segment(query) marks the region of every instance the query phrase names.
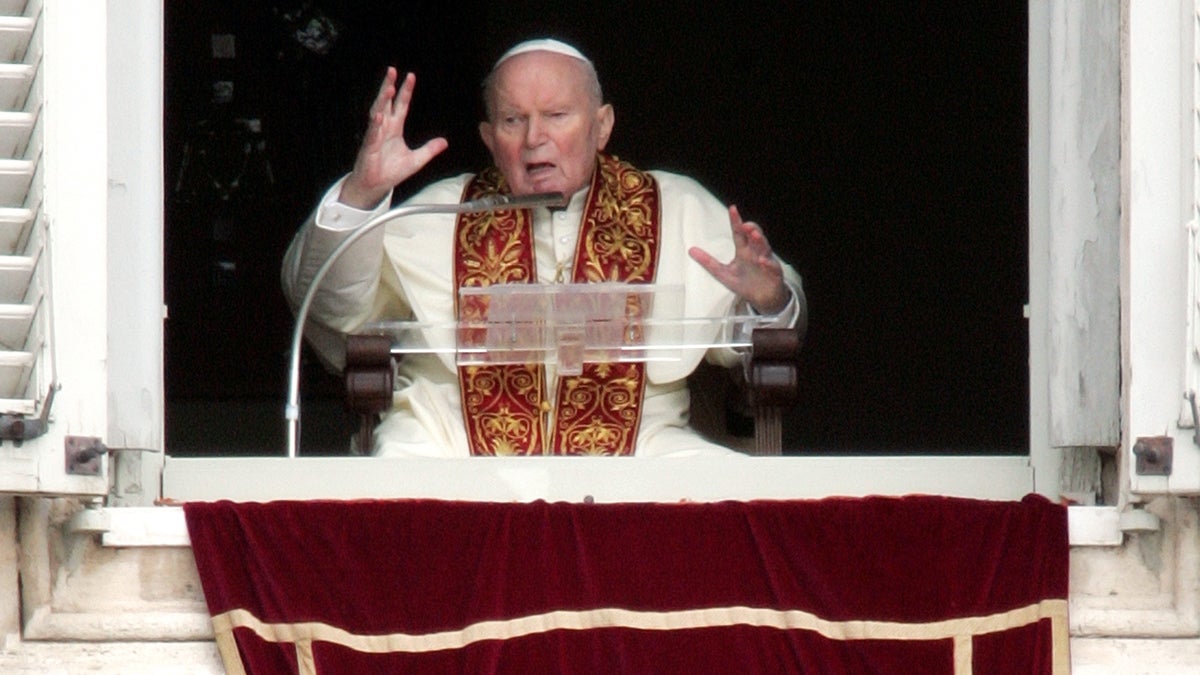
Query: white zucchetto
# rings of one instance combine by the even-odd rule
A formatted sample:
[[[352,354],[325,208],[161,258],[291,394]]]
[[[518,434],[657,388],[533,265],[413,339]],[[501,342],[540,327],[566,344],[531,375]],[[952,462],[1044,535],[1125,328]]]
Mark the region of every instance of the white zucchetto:
[[[592,62],[576,48],[564,42],[550,38],[540,38],[524,41],[517,44],[501,55],[494,65],[493,70],[509,59],[520,54],[536,51],[546,51],[574,58],[589,64]]]

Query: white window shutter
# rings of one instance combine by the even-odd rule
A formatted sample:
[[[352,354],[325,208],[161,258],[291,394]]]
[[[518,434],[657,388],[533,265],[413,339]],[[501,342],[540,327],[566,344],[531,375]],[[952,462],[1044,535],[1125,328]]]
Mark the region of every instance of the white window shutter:
[[[1053,18],[1055,38],[1062,42],[1051,46],[1051,67],[1058,73],[1074,75],[1055,78],[1051,89],[1049,201],[1050,205],[1049,258],[1049,384],[1050,443],[1056,447],[1117,447],[1120,437],[1120,176],[1120,16],[1119,7],[1105,3],[1059,3]]]
[[[45,371],[54,368],[48,358],[43,359],[48,318],[42,303],[45,296],[44,268],[41,264],[45,241],[40,210],[41,190],[32,183],[40,154],[40,138],[33,137],[40,102],[33,91],[38,58],[29,52],[37,20],[34,16],[0,16],[0,413],[10,416],[35,415],[50,385]],[[33,63],[24,62],[27,55],[35,57]]]
[[[107,489],[103,432],[107,406],[105,360],[106,181],[105,86],[105,3],[40,0],[0,0],[0,492],[102,495]]]

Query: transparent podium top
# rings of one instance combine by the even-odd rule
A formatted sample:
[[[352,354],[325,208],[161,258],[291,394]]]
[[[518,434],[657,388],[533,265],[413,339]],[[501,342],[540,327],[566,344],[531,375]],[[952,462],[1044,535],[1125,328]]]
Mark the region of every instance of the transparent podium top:
[[[394,321],[367,324],[358,333],[389,336],[393,354],[453,354],[458,365],[553,363],[562,375],[578,374],[584,362],[639,362],[680,360],[686,351],[723,347],[750,347],[751,332],[763,319],[750,314],[703,317],[684,316],[683,286],[607,282],[590,284],[515,284],[460,288],[458,322],[438,323]]]

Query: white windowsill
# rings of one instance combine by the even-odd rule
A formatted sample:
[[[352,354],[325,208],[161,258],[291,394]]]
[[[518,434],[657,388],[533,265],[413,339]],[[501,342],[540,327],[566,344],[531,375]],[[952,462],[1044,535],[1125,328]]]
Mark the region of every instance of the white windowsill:
[[[74,533],[101,533],[101,544],[107,547],[190,547],[182,506],[163,506],[159,507],[124,507],[95,509],[81,521],[73,521]],[[1068,510],[1069,543],[1073,547],[1120,546],[1124,536],[1117,524],[1116,507],[1070,506]]]
[[[162,498],[177,501],[394,498],[431,498],[484,501],[527,501],[538,500],[615,502],[692,500],[813,499],[835,496],[930,494],[994,500],[1017,500],[1033,491],[1033,475],[1027,456],[997,456],[752,457],[737,454],[729,457],[683,458],[525,457],[444,459],[352,457],[165,458],[162,475]]]
[[[483,501],[547,501],[656,502],[774,499],[818,499],[833,496],[935,494],[982,499],[1019,500],[1031,490],[1027,457],[856,457],[851,470],[846,458],[818,457],[698,459],[529,458],[443,459],[319,458],[243,458],[181,459],[168,457],[163,473],[163,497],[170,501],[269,501],[273,500],[422,498]],[[178,506],[101,508],[80,514],[70,527],[76,534],[101,533],[104,546],[189,546],[182,508]],[[1070,542],[1072,546],[1117,546],[1124,540],[1116,507],[1069,507]]]

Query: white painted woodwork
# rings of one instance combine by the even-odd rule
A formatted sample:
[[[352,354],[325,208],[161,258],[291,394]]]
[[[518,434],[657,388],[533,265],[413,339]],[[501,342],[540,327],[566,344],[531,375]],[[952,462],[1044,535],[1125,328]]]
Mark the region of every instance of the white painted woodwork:
[[[580,501],[589,496],[599,502],[746,499],[799,499],[841,496],[940,494],[987,499],[1019,499],[1030,492],[1032,474],[1026,457],[863,457],[850,461],[837,457],[749,457],[740,455],[728,458],[637,458],[571,457],[511,457],[443,459],[362,457],[238,458],[166,458],[163,474],[163,497],[177,501],[381,498],[423,497],[485,501],[532,500],[536,499]]]
[[[1119,350],[1119,179],[1120,135],[1119,4],[1063,1],[1051,2],[1049,125],[1049,399],[1050,443],[1057,447],[1115,447],[1120,439],[1119,418],[1120,369]]]
[[[90,508],[77,513],[64,527],[69,535],[99,535],[101,546],[119,548],[166,548],[191,546],[182,506]],[[1068,511],[1070,545],[1077,548],[1090,547],[1120,547],[1124,539],[1119,514],[1115,507],[1094,507],[1072,506]],[[657,495],[636,494],[616,501],[671,502],[679,500],[663,498]],[[527,495],[523,501],[528,501],[531,497]]]
[[[1183,394],[1195,385],[1195,368],[1188,368],[1188,221],[1192,218],[1194,191],[1191,173],[1195,144],[1191,136],[1193,109],[1192,80],[1195,58],[1192,47],[1195,9],[1192,2],[1128,2],[1127,6],[1127,45],[1123,97],[1125,143],[1123,157],[1124,240],[1122,283],[1124,422],[1122,445],[1131,492],[1135,495],[1200,494],[1200,450],[1192,440],[1192,430],[1178,427]],[[1134,466],[1133,445],[1139,437],[1170,436],[1174,441],[1174,460],[1170,476],[1140,476],[1129,468]]]
[[[1034,469],[1035,491],[1053,497],[1068,485],[1063,472],[1063,450],[1051,446],[1049,414],[1049,360],[1048,356],[1049,314],[1049,240],[1050,218],[1049,181],[1050,169],[1049,133],[1051,72],[1050,67],[1050,2],[1030,2],[1029,6],[1028,83],[1029,136],[1028,141],[1028,197],[1029,213],[1028,236],[1029,277],[1028,302],[1024,312],[1028,323],[1029,347],[1029,409],[1030,459]]]
[[[38,63],[24,112],[40,111],[30,142],[43,148],[35,174],[24,181],[30,203],[39,203],[47,231],[37,267],[45,272],[42,311],[50,312],[44,350],[37,355],[39,380],[30,385],[35,396],[44,396],[52,380],[61,384],[52,407],[52,423],[47,434],[18,446],[7,442],[0,450],[0,492],[103,495],[108,487],[105,477],[67,476],[64,470],[64,439],[67,435],[104,437],[108,402],[105,332],[107,317],[107,257],[95,253],[105,249],[108,234],[106,225],[107,161],[105,31],[96,28],[106,25],[105,4],[86,2],[42,2],[34,0],[15,10],[29,17],[41,15],[40,25],[29,39],[27,59]],[[24,159],[0,161],[0,175],[15,171]],[[4,75],[12,76],[33,62],[5,69]]]
[[[110,266],[107,283],[110,299],[107,322],[109,366],[107,441],[109,446],[153,450],[115,454],[110,468],[114,483],[110,504],[148,507],[155,500],[165,444],[164,417],[165,402],[163,352],[164,288],[163,254],[164,246],[163,85],[163,35],[161,3],[156,0],[108,0],[110,26],[121,26],[121,39],[108,41],[109,137],[115,140],[109,146],[108,209],[108,259],[121,262]]]

